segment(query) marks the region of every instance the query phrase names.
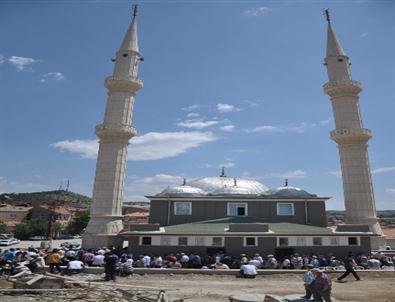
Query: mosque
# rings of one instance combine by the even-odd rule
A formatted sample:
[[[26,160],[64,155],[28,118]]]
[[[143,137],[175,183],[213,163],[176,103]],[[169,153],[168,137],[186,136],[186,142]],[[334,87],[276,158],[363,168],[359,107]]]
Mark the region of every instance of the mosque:
[[[137,91],[143,87],[143,82],[138,77],[138,66],[142,58],[138,45],[137,32],[137,6],[135,6],[132,21],[116,56],[113,74],[105,79],[105,86],[108,90],[108,99],[103,123],[96,126],[96,134],[99,138],[99,148],[91,209],[91,219],[83,236],[83,248],[94,248],[113,245],[120,246],[124,241],[128,241],[130,249],[135,253],[165,254],[183,251],[193,251],[197,253],[211,253],[222,251],[230,255],[261,253],[275,254],[279,257],[297,252],[344,255],[350,251],[367,253],[382,246],[384,239],[376,214],[367,145],[372,135],[370,130],[363,127],[358,95],[362,88],[362,84],[352,79],[349,60],[334,32],[328,10],[326,14],[328,25],[325,64],[329,80],[324,86],[324,92],[330,96],[336,128],[329,135],[338,145],[341,165],[346,213],[346,223],[335,228],[327,227],[325,205],[327,198],[288,185],[287,180],[282,188],[271,189],[255,180],[227,176],[224,169],[218,177],[208,177],[184,182],[178,186],[172,186],[153,196],[147,196],[151,203],[149,224],[132,225],[128,231],[123,229],[121,211],[122,207],[128,142],[137,133],[132,124],[133,105]]]

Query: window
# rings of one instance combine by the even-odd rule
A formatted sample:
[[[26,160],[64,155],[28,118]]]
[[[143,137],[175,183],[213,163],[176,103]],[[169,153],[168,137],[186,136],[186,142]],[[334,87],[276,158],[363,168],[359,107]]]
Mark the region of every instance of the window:
[[[174,215],[191,215],[192,213],[192,203],[190,202],[175,202],[174,205]]]
[[[294,204],[292,203],[277,203],[277,215],[282,216],[290,216],[294,215]]]
[[[212,240],[212,246],[223,246],[223,242],[222,237],[213,237]]]
[[[301,237],[300,238],[296,238],[296,245],[299,246],[306,246],[306,242],[305,238]]]
[[[161,245],[164,246],[170,246],[171,244],[171,238],[169,237],[161,237]]]
[[[178,237],[178,245],[181,246],[187,246],[188,244],[188,237]]]
[[[313,245],[316,246],[321,246],[322,244],[322,238],[318,237],[314,237],[313,240]]]
[[[228,203],[227,214],[229,216],[247,216],[247,204],[245,203]]]
[[[339,238],[335,237],[331,237],[330,240],[330,245],[339,245]]]
[[[245,237],[244,240],[245,240],[244,242],[244,246],[256,246],[257,244],[257,242],[255,241],[257,241],[255,237]]]
[[[280,248],[282,246],[288,246],[288,238],[284,237],[280,237],[279,240],[279,244]]]
[[[358,238],[356,237],[348,237],[348,244],[351,245],[358,245]]]
[[[205,246],[205,237],[195,237],[195,245],[198,246]]]
[[[152,237],[142,237],[142,245],[151,245],[152,239]]]

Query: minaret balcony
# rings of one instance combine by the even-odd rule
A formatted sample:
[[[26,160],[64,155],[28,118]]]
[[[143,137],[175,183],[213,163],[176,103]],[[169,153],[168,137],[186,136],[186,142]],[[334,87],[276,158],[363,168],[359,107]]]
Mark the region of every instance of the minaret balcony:
[[[98,137],[102,139],[103,138],[122,138],[129,139],[137,135],[137,130],[133,126],[121,124],[98,124],[95,129],[95,132]]]
[[[355,95],[362,91],[363,89],[362,85],[360,82],[352,80],[342,80],[338,81],[332,81],[327,83],[323,86],[324,92],[330,96],[345,95],[350,94]]]
[[[352,128],[348,129],[337,129],[330,132],[330,135],[331,139],[338,143],[351,143],[356,142],[354,143],[366,142],[372,137],[372,133],[370,129],[362,128]]]
[[[134,92],[142,88],[143,86],[143,81],[137,77],[135,76],[108,76],[105,80],[104,85],[107,89],[111,90],[112,89],[130,90]]]

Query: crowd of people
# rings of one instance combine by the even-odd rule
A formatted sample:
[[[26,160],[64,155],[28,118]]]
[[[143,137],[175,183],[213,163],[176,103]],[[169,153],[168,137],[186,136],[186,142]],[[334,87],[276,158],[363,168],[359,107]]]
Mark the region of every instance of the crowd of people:
[[[23,272],[34,272],[39,267],[49,266],[49,271],[53,273],[76,274],[82,272],[87,267],[103,267],[106,275],[106,280],[114,280],[117,275],[124,276],[130,276],[135,268],[170,268],[174,269],[181,268],[208,269],[239,269],[241,277],[252,278],[257,274],[257,269],[290,269],[323,268],[328,269],[342,267],[346,268],[346,273],[355,273],[347,268],[371,269],[394,268],[394,260],[381,252],[367,256],[360,254],[352,257],[355,264],[350,264],[349,258],[339,259],[332,255],[304,255],[294,254],[277,260],[272,254],[264,256],[257,254],[252,255],[242,254],[238,257],[232,257],[221,252],[211,255],[192,253],[181,253],[165,255],[135,255],[127,248],[120,249],[112,248],[102,248],[95,250],[87,249],[63,248],[48,250],[31,247],[26,250],[10,248],[11,249],[0,250],[0,274],[14,275]]]

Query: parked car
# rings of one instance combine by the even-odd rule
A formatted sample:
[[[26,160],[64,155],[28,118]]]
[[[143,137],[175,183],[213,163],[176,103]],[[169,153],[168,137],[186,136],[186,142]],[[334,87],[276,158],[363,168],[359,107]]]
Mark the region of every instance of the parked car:
[[[43,240],[47,240],[49,239],[45,236],[33,236],[28,238],[29,240],[38,241]]]
[[[81,239],[82,237],[83,236],[76,234],[78,235],[74,235],[73,238],[74,239]]]
[[[60,244],[61,247],[69,249],[76,249],[80,247],[80,244],[77,242],[64,242]]]
[[[20,243],[20,240],[13,237],[8,237],[10,238],[1,238],[0,241],[0,246],[7,246]]]
[[[58,239],[61,240],[70,239],[74,239],[74,236],[70,234],[63,234],[59,235]]]

